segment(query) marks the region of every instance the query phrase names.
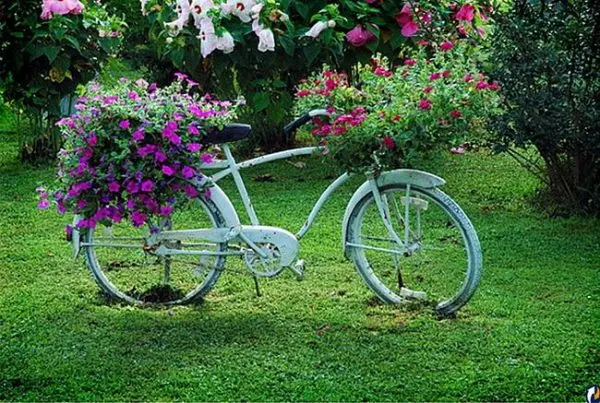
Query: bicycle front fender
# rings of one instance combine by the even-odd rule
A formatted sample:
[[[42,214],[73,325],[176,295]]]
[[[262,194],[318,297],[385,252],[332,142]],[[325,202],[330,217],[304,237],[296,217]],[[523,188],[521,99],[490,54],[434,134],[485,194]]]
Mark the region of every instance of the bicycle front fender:
[[[391,184],[408,184],[427,189],[433,189],[445,185],[445,180],[435,175],[423,171],[407,169],[399,169],[382,173],[376,180],[378,188],[384,187]],[[359,187],[350,200],[345,211],[342,227],[342,251],[346,257],[347,253],[346,241],[348,230],[349,221],[352,213],[362,199],[371,193],[371,187],[368,180]]]

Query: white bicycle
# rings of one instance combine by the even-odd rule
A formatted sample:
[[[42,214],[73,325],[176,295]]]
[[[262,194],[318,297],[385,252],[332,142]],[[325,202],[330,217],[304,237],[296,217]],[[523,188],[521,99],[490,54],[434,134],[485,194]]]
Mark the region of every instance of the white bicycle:
[[[298,259],[299,242],[308,232],[324,204],[352,175],[345,173],[335,180],[321,195],[303,226],[295,235],[283,228],[261,226],[239,170],[273,161],[320,152],[318,147],[299,148],[267,155],[240,163],[236,162],[227,143],[243,139],[251,134],[251,126],[235,124],[209,135],[204,142],[212,144],[220,144],[226,158],[201,168],[223,169],[209,178],[215,184],[189,205],[179,210],[157,230],[148,228],[136,228],[125,222],[104,228],[100,225],[94,229],[74,231],[72,241],[76,256],[82,254],[97,283],[106,294],[123,302],[138,305],[158,304],[163,305],[186,304],[198,299],[211,290],[225,268],[226,257],[240,257],[254,278],[277,276],[288,269],[301,279],[304,274],[304,261]],[[369,177],[356,191],[347,205],[341,229],[343,252],[354,264],[369,288],[385,303],[400,304],[415,301],[434,303],[438,314],[444,316],[453,314],[468,302],[474,293],[480,280],[482,261],[480,245],[475,229],[461,208],[439,189],[446,181],[432,174],[416,170],[400,169]],[[232,174],[250,221],[250,225],[243,225],[230,199],[216,182]],[[327,111],[315,110],[286,126],[286,131],[292,132],[316,116],[327,115]]]

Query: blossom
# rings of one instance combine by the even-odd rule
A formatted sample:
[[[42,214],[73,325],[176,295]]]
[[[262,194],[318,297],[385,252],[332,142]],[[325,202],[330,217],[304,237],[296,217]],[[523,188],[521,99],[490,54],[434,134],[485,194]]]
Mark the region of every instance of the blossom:
[[[459,118],[462,117],[462,113],[458,110],[454,110],[450,112],[450,115],[455,118]]]
[[[145,180],[141,185],[141,191],[146,193],[151,192],[154,188],[154,183],[150,180]]]
[[[173,211],[173,207],[168,205],[165,205],[160,207],[160,215],[163,217],[167,217],[171,215]]]
[[[37,206],[38,209],[43,210],[48,209],[50,205],[49,201],[45,198],[40,200]]]
[[[319,21],[312,26],[305,34],[304,36],[309,37],[315,38],[319,37],[322,32],[329,28],[333,28],[336,26],[336,22],[332,20],[328,20],[330,21]]]
[[[188,126],[188,129],[189,133],[193,135],[199,135],[200,133],[200,132],[197,126],[192,124]]]
[[[144,130],[142,129],[137,129],[132,135],[133,140],[138,141],[138,142],[144,140],[145,135],[144,134]]]
[[[397,23],[401,28],[401,34],[405,37],[411,37],[415,36],[419,29],[419,25],[414,21],[412,9],[409,3],[404,3],[403,7],[399,13],[394,17]]]
[[[108,186],[109,191],[115,193],[119,192],[121,188],[120,184],[116,182],[110,182]]]
[[[423,90],[424,93],[430,93],[433,89],[433,87],[431,86],[426,86]]]
[[[410,58],[404,61],[404,65],[408,66],[412,66],[416,64],[418,62],[414,59]]]
[[[262,52],[273,51],[275,50],[275,44],[274,35],[271,29],[262,29],[256,33],[259,39],[258,51]]]
[[[437,72],[435,73],[431,73],[429,77],[430,81],[434,81],[439,79],[441,78],[441,74]]]
[[[131,124],[130,124],[129,120],[124,120],[119,123],[119,127],[122,129],[129,129]]]
[[[174,168],[168,165],[163,165],[161,171],[162,169],[163,174],[164,174],[167,176],[173,176],[175,173],[176,172]]]
[[[451,50],[454,46],[454,44],[450,41],[445,41],[440,44],[440,49],[443,51],[447,51]]]
[[[386,149],[387,148],[389,150],[393,150],[396,146],[396,144],[392,137],[386,136],[385,136],[382,142]]]
[[[42,11],[41,18],[46,20],[51,18],[55,14],[59,15],[74,14],[81,14],[84,9],[84,5],[78,0],[43,0],[42,5]]]
[[[194,177],[195,173],[194,169],[188,166],[184,166],[182,170],[181,171],[183,177],[187,179],[190,179]]]
[[[450,77],[452,73],[450,71],[446,70],[445,69],[442,73],[442,77],[445,78],[446,78]]]
[[[347,33],[346,37],[352,46],[361,47],[372,41],[376,40],[375,35],[367,29],[361,26],[362,25],[358,25]]]
[[[417,23],[413,21],[410,21],[402,27],[401,34],[405,37],[411,37],[415,36],[419,29],[419,27]]]
[[[203,163],[208,165],[213,163],[214,159],[212,155],[208,154],[203,154],[202,153],[201,158],[203,162]]]
[[[131,220],[135,227],[139,227],[143,226],[146,222],[147,219],[147,215],[142,212],[138,210],[135,210],[131,215]]]
[[[187,196],[191,198],[193,198],[197,197],[199,193],[195,187],[191,185],[187,185],[184,187],[184,191]]]
[[[222,6],[222,10],[224,14],[229,14],[233,15],[237,17],[243,22],[247,23],[251,21],[252,9],[257,3],[255,0],[229,0],[224,4]]]
[[[198,143],[191,143],[187,145],[187,150],[191,152],[198,152],[202,149],[202,145]]]
[[[432,106],[432,102],[428,99],[427,98],[423,98],[419,103],[418,107],[423,110],[430,110]]]
[[[468,3],[465,3],[459,10],[456,14],[455,16],[456,20],[463,21],[471,22],[473,20],[474,16],[474,7]]]
[[[217,38],[214,24],[211,19],[204,18],[199,21],[196,25],[199,29],[200,33],[198,37],[201,42],[201,53],[203,57],[207,57],[209,55],[217,49]]]
[[[171,36],[176,36],[182,31],[184,26],[188,23],[191,10],[189,0],[177,0],[176,5],[177,19],[169,23],[165,23],[165,25],[168,29]]]

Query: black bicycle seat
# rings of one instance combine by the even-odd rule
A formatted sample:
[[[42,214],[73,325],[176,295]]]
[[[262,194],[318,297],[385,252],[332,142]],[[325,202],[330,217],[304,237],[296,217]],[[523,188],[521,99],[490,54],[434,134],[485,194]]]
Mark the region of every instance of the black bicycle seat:
[[[244,140],[250,136],[252,132],[252,129],[250,125],[242,124],[231,124],[226,126],[221,130],[213,130],[208,132],[202,141],[205,144],[220,144],[227,143]]]

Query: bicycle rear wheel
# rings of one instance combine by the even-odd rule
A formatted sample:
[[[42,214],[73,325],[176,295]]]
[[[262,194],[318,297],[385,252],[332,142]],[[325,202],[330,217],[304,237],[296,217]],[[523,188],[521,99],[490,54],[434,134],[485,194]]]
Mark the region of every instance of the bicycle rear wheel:
[[[385,225],[372,192],[365,196],[356,206],[350,215],[346,243],[349,255],[366,284],[384,303],[404,303],[410,300],[420,300],[434,303],[438,314],[444,316],[453,314],[468,302],[476,290],[481,274],[482,260],[480,244],[473,226],[461,208],[449,197],[438,189],[426,189],[404,184],[392,184],[379,189],[388,219],[402,243],[400,244],[393,239]]]
[[[99,224],[95,229],[90,229],[82,232],[82,250],[86,263],[100,288],[111,298],[133,305],[179,305],[193,302],[205,295],[215,284],[225,266],[225,255],[198,255],[156,256],[146,245],[146,240],[150,233],[150,228],[135,228],[129,221],[105,227]],[[165,225],[165,229],[176,230],[208,228],[221,228],[226,225],[222,215],[212,200],[200,198],[175,212]],[[194,240],[184,240],[165,244],[169,249],[217,252],[227,252],[227,244],[221,243],[214,244]]]

